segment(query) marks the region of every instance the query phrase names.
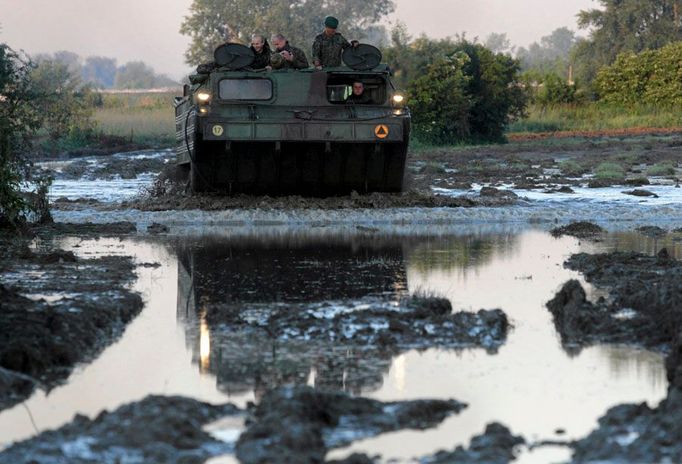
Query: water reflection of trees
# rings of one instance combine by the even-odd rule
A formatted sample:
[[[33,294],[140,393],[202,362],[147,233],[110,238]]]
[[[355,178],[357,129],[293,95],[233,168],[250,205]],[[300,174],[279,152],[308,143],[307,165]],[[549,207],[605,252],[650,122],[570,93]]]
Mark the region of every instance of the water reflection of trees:
[[[604,246],[614,251],[632,251],[650,255],[658,253],[661,249],[666,248],[671,256],[676,259],[682,259],[682,234],[678,233],[670,233],[661,237],[654,237],[646,236],[638,232],[620,232],[618,233],[612,233],[605,237],[605,242],[598,248],[604,248]]]
[[[631,372],[635,371],[638,378],[647,378],[653,389],[657,389],[664,390],[668,384],[666,374],[663,354],[633,347],[625,346],[599,346],[592,349],[594,349],[607,358],[610,372],[616,377],[631,378]]]
[[[496,259],[511,256],[519,251],[518,234],[505,234],[503,235],[470,235],[459,237],[448,237],[425,241],[409,250],[406,254],[406,259],[411,270],[413,268],[423,274],[435,270],[454,270],[459,269],[463,271],[473,268],[484,267]]]

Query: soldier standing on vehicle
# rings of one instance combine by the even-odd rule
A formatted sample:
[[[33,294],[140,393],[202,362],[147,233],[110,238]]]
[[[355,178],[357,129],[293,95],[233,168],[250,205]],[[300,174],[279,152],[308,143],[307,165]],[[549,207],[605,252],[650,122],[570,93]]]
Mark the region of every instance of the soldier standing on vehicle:
[[[313,44],[313,64],[318,69],[325,67],[337,67],[342,65],[342,51],[351,46],[355,47],[360,43],[354,40],[350,42],[342,35],[336,31],[339,21],[335,17],[329,16],[324,21],[325,30],[316,37]]]
[[[271,41],[276,50],[271,57],[271,64],[274,69],[304,69],[309,67],[309,64],[304,52],[301,49],[291,46],[284,36],[281,34],[276,34],[272,36]],[[276,58],[276,55],[280,55],[282,59]]]
[[[270,57],[272,52],[268,43],[264,36],[260,34],[253,34],[251,40],[251,50],[253,51],[255,58],[250,68],[261,70],[260,69],[267,69],[270,65]]]

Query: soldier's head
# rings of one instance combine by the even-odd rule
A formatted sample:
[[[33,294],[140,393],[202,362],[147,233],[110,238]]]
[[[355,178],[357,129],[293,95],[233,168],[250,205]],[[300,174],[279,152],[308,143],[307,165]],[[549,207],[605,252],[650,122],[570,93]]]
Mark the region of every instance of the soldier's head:
[[[364,84],[361,82],[357,81],[352,83],[352,90],[353,94],[357,96],[361,96],[364,92]]]
[[[271,37],[272,46],[273,45],[277,51],[282,51],[286,45],[287,41],[285,37],[281,34],[276,34]]]
[[[257,53],[261,53],[262,52],[265,45],[265,38],[263,35],[259,34],[253,34],[251,38],[251,45],[253,48]]]
[[[329,16],[325,18],[324,24],[325,28],[324,31],[325,35],[329,36],[333,36],[336,32],[337,27],[338,29],[339,20],[332,16]]]

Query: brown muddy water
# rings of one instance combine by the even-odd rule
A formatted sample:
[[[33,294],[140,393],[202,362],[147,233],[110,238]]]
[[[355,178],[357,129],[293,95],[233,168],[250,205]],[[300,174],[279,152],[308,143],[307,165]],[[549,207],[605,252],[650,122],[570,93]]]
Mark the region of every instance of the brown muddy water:
[[[490,422],[499,421],[529,441],[574,439],[587,435],[608,408],[620,403],[647,402],[653,406],[666,396],[667,384],[662,354],[632,347],[598,346],[570,354],[563,350],[545,305],[566,280],[578,278],[594,299],[600,295],[577,273],[563,268],[563,263],[572,253],[629,250],[653,253],[665,245],[677,259],[682,255],[681,243],[664,242],[633,233],[609,233],[601,243],[582,242],[570,237],[555,239],[543,230],[482,231],[456,232],[435,236],[385,236],[370,232],[352,234],[328,230],[323,233],[295,232],[262,235],[257,232],[203,236],[83,240],[79,238],[60,239],[59,245],[81,256],[121,254],[135,256],[139,265],[134,288],[142,294],[147,306],[126,330],[124,336],[90,364],[79,367],[65,384],[48,393],[39,390],[28,401],[0,413],[0,448],[69,422],[77,412],[91,417],[150,394],[183,395],[214,403],[231,402],[241,407],[260,398],[268,388],[290,383],[329,387],[384,401],[453,398],[470,406],[432,430],[386,433],[331,452],[327,458],[342,458],[357,450],[401,463],[467,442]],[[442,349],[424,345],[405,351],[382,353],[379,348],[360,355],[349,350],[324,349],[294,337],[263,340],[228,331],[209,316],[212,307],[231,304],[256,313],[262,306],[291,304],[293,308],[342,308],[353,304],[358,310],[368,298],[397,299],[414,293],[447,297],[456,311],[502,308],[514,326],[500,349]],[[569,450],[559,447],[545,447],[523,452],[516,463],[555,462],[569,459]],[[213,424],[212,432],[226,440],[235,441],[243,424],[229,422]],[[233,462],[232,457],[210,461]]]

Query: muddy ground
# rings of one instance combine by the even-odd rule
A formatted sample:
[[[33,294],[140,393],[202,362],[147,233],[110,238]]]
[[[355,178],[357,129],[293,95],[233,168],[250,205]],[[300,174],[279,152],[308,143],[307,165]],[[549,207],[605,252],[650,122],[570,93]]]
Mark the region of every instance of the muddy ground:
[[[431,185],[445,188],[466,189],[473,184],[489,184],[493,186],[512,185],[520,189],[538,189],[555,194],[571,194],[570,186],[585,185],[596,188],[614,185],[633,186],[643,186],[661,182],[678,184],[682,174],[678,165],[682,136],[678,134],[661,136],[556,139],[540,142],[527,141],[510,143],[506,145],[471,147],[458,150],[446,149],[432,149],[416,155],[409,166],[410,184],[413,188],[424,189]]]
[[[381,433],[405,429],[423,430],[436,426],[450,415],[457,414],[468,405],[454,400],[422,400],[395,402],[385,402],[306,387],[287,387],[269,391],[259,402],[244,412],[229,404],[212,405],[185,398],[150,396],[141,401],[122,406],[111,412],[104,411],[93,419],[77,415],[71,423],[10,447],[0,454],[1,461],[19,464],[103,463],[107,464],[161,462],[172,464],[204,463],[210,457],[235,454],[240,462],[248,464],[323,463],[328,450],[341,447],[355,440],[372,437]],[[514,458],[514,448],[524,443],[523,438],[514,436],[504,426],[494,423],[488,425],[484,433],[473,438],[468,449],[461,447],[422,458],[420,462],[431,464],[451,462],[473,463],[477,462],[506,463]],[[237,438],[221,439],[211,431],[211,423],[228,417],[245,418],[244,430]],[[368,463],[378,462],[378,457],[354,454],[345,459],[328,462],[337,464]]]
[[[221,358],[211,361],[208,369],[216,374],[218,384],[227,391],[236,392],[254,391],[258,397],[271,389],[284,385],[306,385],[312,366],[316,371],[315,386],[322,388],[351,391],[357,394],[380,387],[394,357],[411,349],[423,350],[433,348],[458,350],[482,348],[492,354],[505,342],[509,326],[506,316],[501,310],[452,313],[449,301],[440,299],[423,300],[418,303],[408,301],[398,305],[385,300],[367,299],[351,302],[333,302],[317,305],[279,305],[275,307],[228,308],[210,305],[207,321],[211,330],[213,342],[223,348]]]
[[[323,462],[326,450],[392,429],[432,427],[466,406],[454,400],[384,403],[339,393],[339,372],[348,376],[344,381],[362,388],[380,380],[392,354],[415,348],[482,348],[493,354],[505,341],[509,323],[501,310],[482,310],[477,313],[453,313],[449,303],[434,297],[390,303],[379,299],[362,300],[362,310],[341,302],[303,311],[304,318],[290,316],[303,310],[294,306],[245,309],[220,303],[208,314],[216,339],[232,339],[242,356],[224,365],[211,366],[220,381],[239,382],[257,390],[259,402],[244,412],[230,405],[212,406],[177,397],[151,397],[94,418],[76,417],[71,424],[8,448],[0,456],[2,462],[201,462],[210,456],[235,453],[242,462]],[[410,156],[406,193],[397,195],[359,194],[327,199],[296,198],[191,196],[172,168],[163,160],[113,158],[101,166],[77,161],[58,175],[72,179],[107,179],[163,171],[155,184],[142,197],[119,204],[58,198],[53,207],[65,210],[89,207],[103,210],[137,208],[142,210],[270,208],[275,209],[336,209],[410,207],[478,207],[515,205],[521,200],[507,188],[539,189],[551,195],[570,195],[574,186],[604,187],[619,184],[633,196],[650,197],[645,187],[653,183],[677,185],[681,176],[678,160],[682,135],[519,142],[497,146],[423,151]],[[77,363],[87,362],[117,338],[142,307],[141,298],[127,289],[135,275],[131,257],[80,258],[50,245],[50,238],[62,235],[123,235],[136,233],[134,224],[123,223],[107,225],[54,225],[37,231],[42,239],[36,242],[0,236],[0,410],[23,400],[37,388],[48,390],[66,380]],[[666,352],[670,391],[665,401],[653,409],[645,405],[621,405],[608,411],[593,434],[572,443],[575,461],[682,462],[682,286],[682,266],[663,251],[654,257],[633,254],[575,255],[566,265],[585,274],[587,281],[610,290],[611,297],[590,302],[577,281],[568,282],[548,305],[565,349],[574,352],[595,343],[619,343],[649,347]],[[510,462],[525,440],[500,424],[491,424],[468,445],[421,458],[424,463],[465,462]],[[306,368],[297,373],[294,360],[310,346],[321,364],[331,365],[336,356],[324,357],[325,346],[338,343],[359,354],[343,366],[330,366],[327,375],[320,369],[320,391],[304,387]],[[247,415],[246,432],[234,443],[221,442],[204,430],[207,423],[226,415]],[[557,228],[555,234],[598,240],[604,231],[590,223]],[[277,346],[287,371],[259,364],[258,355]],[[433,194],[431,186],[465,191],[457,197]],[[375,457],[355,454],[344,462],[381,462]],[[368,373],[355,362],[365,356],[377,370]],[[651,226],[639,232],[657,238],[662,232]],[[477,192],[467,192],[476,184],[492,185]],[[165,233],[163,226],[153,226],[149,233]]]
[[[127,288],[135,277],[133,260],[129,257],[110,256],[91,259],[80,259],[71,252],[64,251],[45,242],[30,242],[28,238],[0,234],[0,271],[2,278],[0,285],[0,408],[8,407],[26,398],[37,387],[48,390],[66,380],[76,364],[89,361],[119,336],[127,324],[142,310],[142,298]],[[113,225],[111,230],[120,230],[120,225]],[[92,229],[102,231],[102,226],[93,226]]]
[[[645,403],[634,405],[619,405],[609,410],[599,421],[599,428],[586,437],[571,444],[574,450],[573,462],[682,462],[682,263],[671,258],[664,247],[656,256],[619,252],[593,255],[585,254],[574,255],[565,263],[568,268],[580,271],[590,283],[609,290],[609,298],[600,297],[597,301],[589,301],[580,283],[575,280],[568,281],[547,305],[554,317],[554,323],[566,349],[573,353],[593,344],[610,343],[636,345],[660,350],[667,354],[666,367],[670,384],[667,398],[653,409]]]
[[[172,164],[172,153],[153,159],[127,159],[119,157],[104,158],[94,165],[78,160],[54,175],[65,178],[110,179],[116,175],[129,179],[145,172],[160,173],[156,181],[137,199],[114,205],[82,200],[78,201],[59,199],[53,204],[56,209],[78,209],[85,206],[101,209],[134,208],[149,211],[199,209],[208,210],[245,208],[286,209],[335,209],[372,208],[501,206],[517,204],[520,199],[507,189],[536,190],[551,195],[571,195],[576,186],[602,187],[621,186],[626,194],[644,198],[657,196],[646,189],[648,185],[678,185],[682,175],[678,155],[682,142],[682,134],[665,134],[617,137],[556,139],[514,142],[504,145],[452,148],[434,148],[410,152],[408,158],[404,193],[395,195],[354,193],[348,196],[329,198],[287,197],[283,198],[210,195],[194,196],[188,193],[186,183]],[[457,196],[434,193],[432,187],[460,190]],[[474,185],[487,185],[496,190],[470,191]]]
[[[179,464],[202,463],[210,457],[234,452],[234,443],[223,443],[203,430],[203,426],[224,416],[238,416],[244,414],[232,405],[212,405],[181,397],[150,396],[139,402],[125,405],[111,412],[104,411],[93,419],[78,415],[72,422],[56,430],[45,432],[32,439],[13,445],[0,454],[0,462],[23,464],[56,464],[71,463],[75,464],[96,463],[108,464],[129,463],[158,463]]]

